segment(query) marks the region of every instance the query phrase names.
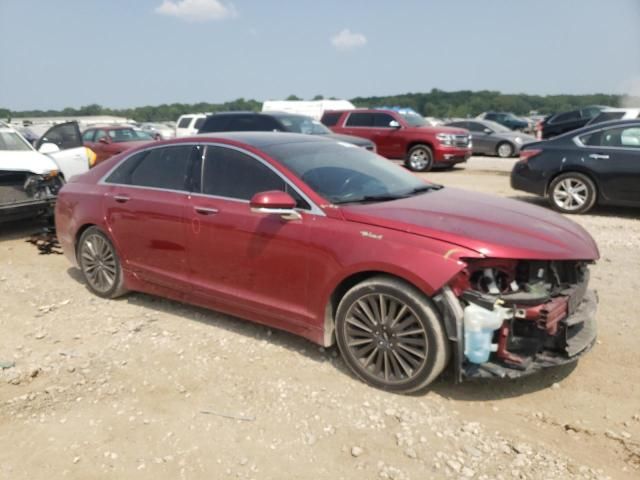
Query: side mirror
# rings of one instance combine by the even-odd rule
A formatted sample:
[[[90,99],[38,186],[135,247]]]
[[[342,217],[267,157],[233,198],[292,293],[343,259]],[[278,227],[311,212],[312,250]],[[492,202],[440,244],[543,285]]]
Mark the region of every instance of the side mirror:
[[[102,137],[99,139],[99,143],[107,144],[110,143],[109,138],[105,136],[106,137]]]
[[[300,220],[302,217],[300,213],[295,210],[296,202],[288,193],[282,191],[275,190],[271,191],[261,192],[255,194],[250,201],[251,212],[274,215],[278,215],[285,220]]]
[[[484,128],[484,133],[489,134],[494,133],[492,132],[494,131],[489,128]]]
[[[48,142],[46,142],[41,145],[38,150],[41,153],[46,154],[50,154],[55,153],[60,151],[60,149],[56,144]]]
[[[394,120],[393,120],[389,122],[389,127],[397,129],[399,129],[401,126],[398,121]]]

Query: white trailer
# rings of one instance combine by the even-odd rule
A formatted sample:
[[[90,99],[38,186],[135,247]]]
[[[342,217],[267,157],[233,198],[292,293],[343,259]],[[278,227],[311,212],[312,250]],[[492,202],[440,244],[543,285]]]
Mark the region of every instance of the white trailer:
[[[275,100],[268,100],[263,103],[262,110],[264,112],[274,111],[306,115],[319,121],[324,112],[330,110],[348,110],[356,108],[352,103],[346,100],[321,100],[307,101]]]

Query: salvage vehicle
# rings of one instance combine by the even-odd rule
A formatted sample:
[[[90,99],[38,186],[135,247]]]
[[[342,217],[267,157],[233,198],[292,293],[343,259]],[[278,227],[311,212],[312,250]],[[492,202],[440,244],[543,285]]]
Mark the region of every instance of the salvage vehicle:
[[[553,208],[561,212],[571,214],[585,213],[596,205],[640,206],[640,120],[619,120],[595,124],[546,141],[528,144],[520,151],[520,160],[514,165],[511,175],[511,188],[546,197]]]
[[[514,131],[498,123],[488,120],[477,120],[473,119],[469,120],[456,120],[445,124],[448,126],[467,129],[471,132],[473,153],[476,154],[482,154],[495,155],[501,158],[509,158],[513,156],[518,156],[522,145],[536,141],[535,137],[519,132]]]
[[[380,109],[356,109],[352,110],[325,112],[321,121],[335,133],[363,137],[373,141],[379,154],[390,159],[404,159],[406,167],[414,171],[423,172],[431,170],[435,165],[449,167],[467,160],[472,155],[471,138],[467,130],[449,127],[433,127],[420,115]]]
[[[143,145],[156,140],[153,135],[143,130],[127,126],[94,126],[84,131],[82,136],[85,145],[96,153],[97,158],[95,163],[99,163],[115,155],[137,146]]]
[[[6,221],[52,214],[56,195],[66,179],[88,171],[95,162],[95,156],[91,150],[83,147],[77,123],[71,122],[57,125],[49,129],[36,143],[35,148],[18,131],[0,121],[0,221]]]
[[[592,347],[596,337],[596,295],[588,289],[589,265],[600,257],[596,245],[585,229],[560,215],[540,207],[432,184],[367,150],[318,136],[265,132],[237,132],[171,140],[148,145],[110,159],[64,186],[56,204],[56,223],[59,240],[68,259],[80,268],[89,289],[100,297],[113,298],[133,290],[203,306],[300,335],[326,348],[336,343],[345,362],[355,374],[369,384],[389,391],[410,392],[424,388],[448,367],[458,380],[467,377],[518,377],[546,367],[573,362]]]
[[[309,116],[290,113],[269,111],[260,113],[252,112],[226,112],[213,114],[207,117],[198,133],[206,133],[238,131],[273,131],[321,135],[334,140],[346,142],[372,151],[376,150],[375,143],[365,138],[348,135],[335,134],[320,122]]]

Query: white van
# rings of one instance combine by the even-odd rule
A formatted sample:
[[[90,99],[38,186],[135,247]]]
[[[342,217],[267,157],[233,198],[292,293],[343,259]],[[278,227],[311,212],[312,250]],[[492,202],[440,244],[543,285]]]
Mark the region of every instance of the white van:
[[[262,108],[262,112],[279,112],[299,114],[311,117],[316,120],[320,120],[323,114],[327,110],[351,110],[356,108],[351,102],[345,100],[326,100],[308,101],[270,100],[264,102]]]
[[[193,135],[197,135],[199,129],[208,115],[208,113],[198,113],[194,114],[188,114],[180,116],[176,124],[175,133],[175,137],[184,137]]]

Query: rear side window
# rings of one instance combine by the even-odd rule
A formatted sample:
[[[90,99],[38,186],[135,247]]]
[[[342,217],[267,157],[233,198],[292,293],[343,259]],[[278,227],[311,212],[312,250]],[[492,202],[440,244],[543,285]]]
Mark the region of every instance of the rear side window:
[[[578,111],[573,111],[564,113],[555,116],[550,119],[549,123],[553,124],[577,121],[580,119],[580,115]]]
[[[489,128],[484,125],[476,122],[460,122],[460,124],[455,126],[458,126],[462,128],[466,128],[471,131],[476,132],[484,132],[485,128]]]
[[[383,128],[391,128],[389,123],[395,120],[391,115],[384,113],[374,113],[373,116],[374,127]]]
[[[285,191],[285,181],[267,166],[250,156],[233,149],[222,147],[208,146],[205,158],[202,181],[202,193],[223,197],[245,200],[250,200],[256,193],[271,190]]]
[[[190,124],[193,117],[187,116],[189,117],[185,117],[181,118],[177,126],[179,128],[188,128]]]
[[[640,125],[636,125],[629,127],[621,127],[602,130],[579,137],[583,144],[588,146],[609,147],[640,148]]]
[[[191,157],[197,151],[197,147],[189,146],[175,146],[159,148],[144,151],[134,155],[121,164],[104,182],[111,183],[185,191],[189,188],[189,177]]]
[[[373,114],[369,113],[351,113],[348,118],[345,125],[353,127],[373,127],[374,121]]]
[[[227,127],[229,122],[229,115],[212,115],[207,117],[205,121],[199,130],[199,133],[213,132],[217,132],[228,131]]]
[[[331,112],[329,113],[325,113],[322,117],[321,122],[326,126],[330,127],[335,126],[338,122],[339,119],[342,114],[341,112]]]

